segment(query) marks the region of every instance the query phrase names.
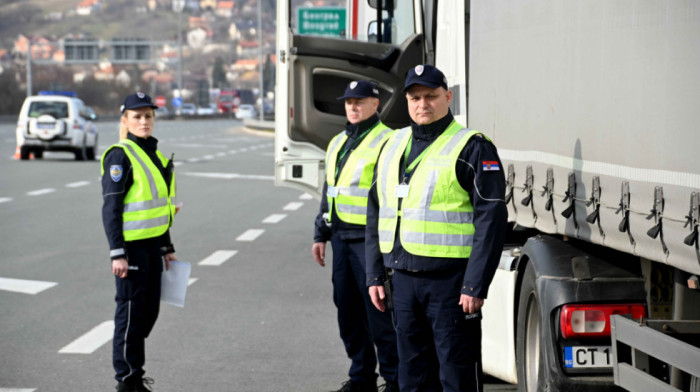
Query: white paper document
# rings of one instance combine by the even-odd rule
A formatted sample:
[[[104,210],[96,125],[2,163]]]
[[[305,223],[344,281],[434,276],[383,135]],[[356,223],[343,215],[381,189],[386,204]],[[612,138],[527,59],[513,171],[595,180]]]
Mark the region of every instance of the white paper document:
[[[185,297],[191,270],[191,264],[187,262],[177,261],[171,261],[169,270],[163,270],[161,284],[161,301],[173,305],[180,307],[184,307]]]

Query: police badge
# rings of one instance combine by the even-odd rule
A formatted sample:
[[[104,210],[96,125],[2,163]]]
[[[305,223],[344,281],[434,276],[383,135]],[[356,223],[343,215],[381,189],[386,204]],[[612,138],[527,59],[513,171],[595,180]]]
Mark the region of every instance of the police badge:
[[[110,168],[110,175],[113,181],[118,183],[121,179],[123,174],[123,170],[122,165],[111,165]]]

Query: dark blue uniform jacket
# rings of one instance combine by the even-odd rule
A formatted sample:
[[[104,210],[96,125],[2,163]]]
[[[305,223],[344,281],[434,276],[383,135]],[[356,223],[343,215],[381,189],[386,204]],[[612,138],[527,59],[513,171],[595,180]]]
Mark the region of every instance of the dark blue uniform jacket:
[[[473,136],[466,144],[456,163],[456,174],[461,187],[467,191],[474,209],[474,219],[475,231],[471,256],[469,259],[425,257],[411,254],[402,248],[397,228],[393,250],[387,254],[382,254],[379,248],[377,228],[379,207],[376,186],[376,171],[368,202],[366,240],[367,278],[367,286],[382,284],[385,276],[384,267],[409,271],[444,271],[453,270],[464,275],[461,293],[480,298],[485,298],[499,262],[505,237],[507,221],[507,209],[505,203],[505,178],[502,165],[495,146],[491,142],[480,136]],[[408,162],[412,162],[426,148],[445,130],[454,119],[450,112],[443,118],[426,126],[411,123],[413,140]],[[483,171],[484,161],[498,161],[500,170]],[[403,178],[403,172],[399,178]]]
[[[104,159],[104,174],[102,178],[103,197],[104,201],[102,211],[103,224],[112,254],[111,259],[124,257],[125,242],[123,234],[123,223],[122,218],[124,199],[133,182],[133,175],[131,163],[125,152],[120,148],[114,148],[109,151]],[[160,170],[169,188],[173,170],[172,159],[166,169],[156,154],[158,140],[153,137],[143,139],[129,133],[127,138],[137,143],[146,153]],[[173,253],[174,249],[171,242],[168,230],[160,237],[161,243],[161,249],[163,253]],[[122,174],[120,178],[111,178],[110,168],[115,165],[120,165],[122,169]],[[123,251],[120,255],[119,250]]]
[[[314,242],[324,242],[329,241],[333,233],[343,240],[353,240],[364,239],[365,235],[365,226],[348,223],[341,221],[332,210],[331,215],[331,228],[326,225],[323,215],[328,212],[328,205],[326,195],[328,183],[324,182],[323,192],[321,200],[321,204],[319,213],[316,218],[315,223]],[[350,154],[354,148],[360,144],[364,137],[360,138],[364,132],[373,127],[380,121],[376,112],[373,116],[357,124],[346,123],[346,133],[349,137],[341,150],[350,149],[337,164],[339,168],[338,173],[342,170]],[[336,170],[333,168],[326,167],[326,170]]]

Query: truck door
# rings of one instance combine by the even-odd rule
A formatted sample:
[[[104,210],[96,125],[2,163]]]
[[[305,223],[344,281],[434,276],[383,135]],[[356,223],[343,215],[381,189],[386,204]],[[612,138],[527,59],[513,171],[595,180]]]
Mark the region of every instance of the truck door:
[[[349,0],[346,9],[331,9],[328,15],[320,18],[313,13],[323,9],[291,8],[289,0],[279,0],[277,4],[277,42],[275,152],[276,185],[291,186],[320,197],[324,179],[325,150],[331,138],[344,129],[346,121],[343,101],[336,98],[342,95],[346,86],[353,80],[366,80],[375,82],[380,92],[379,117],[390,127],[397,128],[407,125],[409,120],[405,98],[401,91],[405,74],[412,67],[424,61],[424,49],[420,23],[416,23],[414,9],[420,9],[420,0],[413,1],[415,7],[393,7],[393,0],[385,0],[379,5],[377,1]],[[316,35],[305,30],[320,26],[309,23],[321,19],[332,20],[345,13],[345,29],[331,37]],[[377,23],[377,7],[382,15],[381,23]]]

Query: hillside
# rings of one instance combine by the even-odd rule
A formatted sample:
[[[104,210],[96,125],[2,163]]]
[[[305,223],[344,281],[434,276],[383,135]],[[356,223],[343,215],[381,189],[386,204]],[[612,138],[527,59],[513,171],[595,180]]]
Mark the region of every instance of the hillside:
[[[125,0],[111,0],[102,2],[102,9],[98,12],[88,16],[77,15],[75,11],[79,0],[0,0],[0,48],[10,49],[19,34],[34,36],[61,37],[70,33],[82,33],[89,34],[97,39],[108,40],[115,37],[133,38],[140,37],[156,40],[173,40],[177,33],[177,14],[168,9],[161,8],[153,12],[146,12],[145,1]]]

